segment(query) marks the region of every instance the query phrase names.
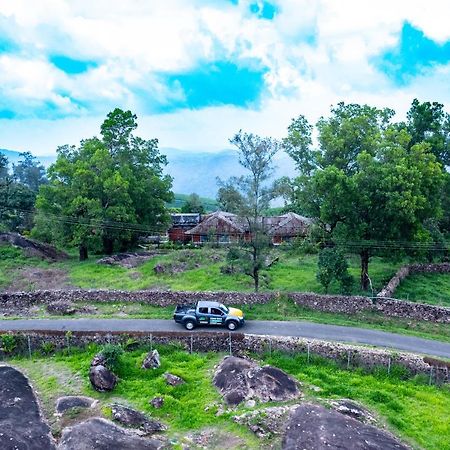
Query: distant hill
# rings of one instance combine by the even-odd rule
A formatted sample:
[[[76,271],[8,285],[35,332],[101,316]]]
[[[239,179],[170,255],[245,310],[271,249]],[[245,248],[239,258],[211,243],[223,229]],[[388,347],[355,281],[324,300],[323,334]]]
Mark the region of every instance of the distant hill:
[[[162,148],[161,153],[166,155],[168,159],[168,165],[164,171],[173,177],[173,191],[179,193],[189,195],[187,194],[196,193],[202,197],[209,199],[215,199],[217,194],[218,187],[215,179],[219,177],[224,180],[231,176],[240,176],[246,172],[239,164],[237,152],[230,150],[225,150],[213,153],[189,151],[171,148]],[[294,167],[292,161],[283,151],[275,157],[275,164],[277,167],[274,178],[278,178],[282,176],[295,176]],[[20,156],[20,152],[11,150],[0,149],[0,151],[6,155],[11,163],[17,163]],[[39,156],[38,158],[45,167],[47,167],[56,160],[56,156]]]

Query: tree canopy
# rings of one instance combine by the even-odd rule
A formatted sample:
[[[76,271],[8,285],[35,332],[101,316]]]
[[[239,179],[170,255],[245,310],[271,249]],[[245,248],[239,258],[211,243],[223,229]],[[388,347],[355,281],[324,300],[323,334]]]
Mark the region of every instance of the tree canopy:
[[[169,220],[164,204],[172,199],[171,178],[163,174],[163,167],[166,163],[165,157],[159,153],[157,139],[145,140],[132,134],[137,127],[136,116],[129,111],[116,110],[110,112],[101,127],[101,138],[92,138],[81,141],[79,147],[65,145],[57,148],[57,160],[48,170],[49,184],[41,186],[37,200],[37,213],[34,235],[63,241],[79,247],[81,259],[87,258],[88,249],[110,253],[115,249],[125,250],[134,244],[139,233],[150,233],[162,229]]]

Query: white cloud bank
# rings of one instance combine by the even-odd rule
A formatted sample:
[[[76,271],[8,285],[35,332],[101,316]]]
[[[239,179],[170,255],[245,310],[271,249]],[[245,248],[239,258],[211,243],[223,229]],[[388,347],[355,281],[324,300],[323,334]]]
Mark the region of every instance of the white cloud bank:
[[[0,0],[0,28],[18,46],[15,52],[0,54],[0,91],[2,103],[15,106],[24,119],[0,120],[0,147],[51,155],[59,144],[76,143],[82,138],[96,134],[106,113],[115,106],[131,109],[139,115],[139,134],[145,137],[159,137],[161,146],[211,151],[228,147],[228,138],[240,128],[261,134],[282,137],[292,117],[303,114],[314,121],[321,115],[328,114],[330,105],[342,100],[391,107],[403,116],[414,97],[443,102],[447,107],[450,101],[449,74],[450,66],[442,66],[418,77],[405,87],[398,88],[371,64],[371,58],[396,45],[405,20],[437,42],[442,43],[450,39],[450,3],[446,0],[380,0],[376,1],[346,0],[273,0],[279,12],[273,20],[260,20],[249,12],[249,1],[241,1],[238,6],[226,1],[174,0],[157,1],[137,0],[123,2],[75,0]],[[148,115],[148,103],[168,104],[185,96],[181,88],[165,85],[157,75],[162,72],[175,74],[195,69],[207,62],[231,60],[237,63],[252,61],[268,68],[265,78],[266,86],[257,109],[245,109],[232,106],[207,107],[198,110],[184,109],[169,113]],[[96,62],[96,66],[84,73],[69,75],[50,64],[49,55],[62,54],[77,59]],[[47,107],[65,118],[44,119],[40,116],[43,107]]]

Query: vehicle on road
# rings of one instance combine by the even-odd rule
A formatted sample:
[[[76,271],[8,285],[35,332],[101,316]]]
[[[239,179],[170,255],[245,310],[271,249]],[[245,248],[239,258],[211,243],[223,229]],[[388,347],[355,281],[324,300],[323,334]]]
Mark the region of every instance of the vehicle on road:
[[[230,330],[233,331],[245,323],[244,314],[240,309],[228,307],[218,302],[210,301],[199,301],[194,304],[178,304],[174,313],[174,318],[175,322],[183,324],[187,330],[192,330],[199,325],[224,326]]]

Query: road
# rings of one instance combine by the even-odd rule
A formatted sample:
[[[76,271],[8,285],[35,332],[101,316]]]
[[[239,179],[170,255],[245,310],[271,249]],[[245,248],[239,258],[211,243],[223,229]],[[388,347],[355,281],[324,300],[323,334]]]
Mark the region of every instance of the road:
[[[321,324],[302,321],[252,321],[247,322],[241,331],[248,334],[299,337],[356,344],[362,344],[442,357],[450,359],[450,343],[369,329]],[[32,331],[36,330],[89,331],[95,332],[100,331],[120,331],[124,332],[137,331],[147,332],[168,331],[184,331],[188,333],[182,326],[170,320],[142,319],[26,319],[22,320],[0,320],[0,331],[8,331],[23,330]],[[205,328],[198,329],[209,332],[224,331],[223,328]]]

